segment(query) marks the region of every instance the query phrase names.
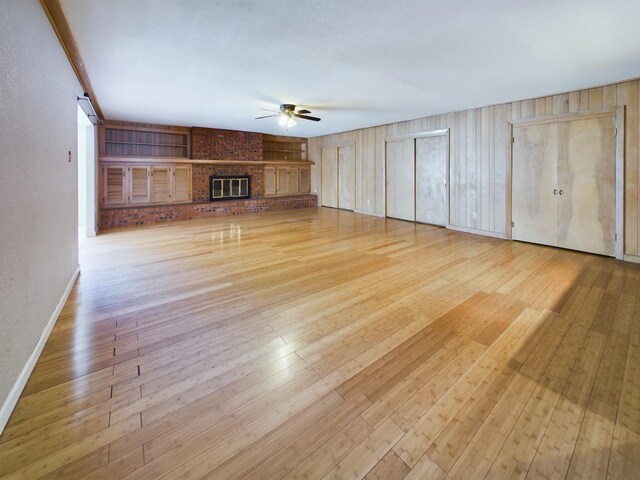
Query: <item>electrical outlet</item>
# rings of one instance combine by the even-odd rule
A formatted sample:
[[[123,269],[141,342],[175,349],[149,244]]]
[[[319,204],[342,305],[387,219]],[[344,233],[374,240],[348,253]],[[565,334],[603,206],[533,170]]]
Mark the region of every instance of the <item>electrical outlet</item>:
[[[471,214],[473,220],[476,220],[477,218],[477,212],[472,212],[472,216]]]

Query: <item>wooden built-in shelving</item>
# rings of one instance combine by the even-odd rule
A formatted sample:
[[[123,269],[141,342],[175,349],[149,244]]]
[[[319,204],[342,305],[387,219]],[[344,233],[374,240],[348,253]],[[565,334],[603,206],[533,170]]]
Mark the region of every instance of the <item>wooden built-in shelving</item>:
[[[307,160],[307,140],[303,138],[263,135],[263,159],[259,160],[191,159],[190,128],[110,121],[100,128],[101,203],[104,208],[118,208],[132,206],[184,203],[192,202],[192,165],[230,165],[263,166],[265,178],[265,196],[282,196],[310,193],[310,167],[315,163]]]
[[[299,137],[289,137],[263,134],[263,158],[265,161],[286,162],[303,162],[307,160],[307,139]]]
[[[100,133],[101,159],[112,158],[121,160],[125,158],[148,158],[172,159],[188,159],[190,155],[190,137],[188,128],[176,127],[167,127],[143,124],[129,124],[122,122],[107,123],[101,127]]]

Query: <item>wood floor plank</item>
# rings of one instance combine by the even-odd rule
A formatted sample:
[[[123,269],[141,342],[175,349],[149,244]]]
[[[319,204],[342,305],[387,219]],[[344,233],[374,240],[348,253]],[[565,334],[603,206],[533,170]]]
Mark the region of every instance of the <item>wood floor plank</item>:
[[[409,468],[395,452],[391,450],[374,466],[364,478],[367,480],[403,480],[409,472]]]
[[[388,419],[357,446],[339,463],[328,473],[322,478],[327,479],[355,480],[363,478],[390,450],[393,446],[402,436],[404,432],[389,419]]]
[[[275,213],[269,212],[113,230],[86,240],[81,253],[82,274],[72,291],[0,441],[0,479],[101,479],[212,478],[258,480],[326,478],[444,479],[507,478],[635,478],[640,469],[640,265],[582,253],[461,233],[440,228],[322,208]]]

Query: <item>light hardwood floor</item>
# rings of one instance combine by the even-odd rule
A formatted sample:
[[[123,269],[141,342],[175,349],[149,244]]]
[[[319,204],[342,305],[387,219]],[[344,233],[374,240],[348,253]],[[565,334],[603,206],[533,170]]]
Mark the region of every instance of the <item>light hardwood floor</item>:
[[[357,479],[526,478],[640,478],[640,266],[586,254],[459,233],[434,227],[325,209],[200,220],[110,232],[85,242],[81,275],[0,441],[0,478],[127,479],[176,478],[262,479],[339,478]]]

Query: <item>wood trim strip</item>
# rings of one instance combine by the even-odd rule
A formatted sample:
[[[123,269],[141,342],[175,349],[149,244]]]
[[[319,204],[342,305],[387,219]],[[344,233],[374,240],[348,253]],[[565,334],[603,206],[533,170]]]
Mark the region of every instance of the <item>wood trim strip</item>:
[[[625,115],[626,111],[624,105],[617,109],[615,117],[616,132],[615,141],[615,218],[616,225],[615,226],[616,233],[615,254],[615,259],[624,259],[625,241],[625,223],[624,219],[625,187],[625,140],[626,136]]]
[[[594,111],[570,113],[548,116],[537,118],[530,118],[514,120],[511,120],[510,123],[515,126],[522,126],[539,125],[551,123],[556,123],[566,121],[583,120],[592,119],[610,116],[616,116],[618,110],[603,110],[599,111]]]
[[[113,120],[109,120],[104,123],[103,128],[117,129],[122,130],[130,130],[178,134],[191,134],[191,128],[182,126],[157,124],[133,122]]]
[[[400,135],[388,136],[383,139],[386,141],[392,141],[416,138],[431,137],[436,136],[447,135],[449,131],[449,128],[443,128],[445,129],[440,129],[421,132],[416,133],[412,133]]]
[[[89,96],[96,112],[100,120],[104,120],[105,118],[93,89],[87,72],[72,33],[70,29],[61,4],[59,0],[40,0],[41,5],[50,21],[55,32],[83,89]]]
[[[164,158],[142,157],[100,157],[100,163],[114,163],[121,164],[126,163],[163,164],[167,163],[176,164],[197,164],[230,165],[281,165],[286,166],[299,165],[306,166],[315,165],[314,161],[288,161],[284,160],[280,161],[254,161],[232,160],[198,160],[183,158],[176,158],[168,157]]]

